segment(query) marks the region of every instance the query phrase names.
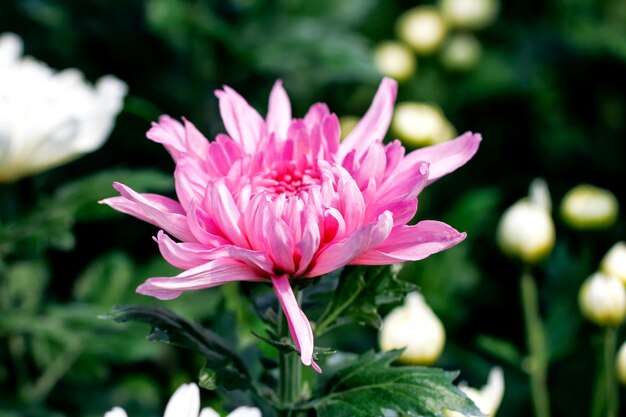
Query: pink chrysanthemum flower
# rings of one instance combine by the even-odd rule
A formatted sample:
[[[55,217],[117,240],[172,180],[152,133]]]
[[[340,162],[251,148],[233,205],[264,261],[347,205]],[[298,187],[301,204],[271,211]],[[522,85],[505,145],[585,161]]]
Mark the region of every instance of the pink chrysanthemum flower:
[[[162,228],[155,238],[163,257],[172,265],[185,271],[174,277],[149,278],[136,291],[162,299],[172,299],[187,291],[212,287],[233,281],[271,282],[288,322],[290,331],[304,364],[320,369],[312,360],[314,343],[311,325],[299,306],[290,285],[290,279],[318,277],[346,265],[381,265],[418,260],[460,243],[466,236],[443,222],[422,221],[414,225],[407,224],[417,212],[417,196],[424,187],[467,162],[476,153],[481,135],[467,133],[450,142],[414,151],[407,155],[398,140],[383,145],[382,141],[389,126],[397,91],[396,81],[386,78],[382,82],[368,111],[351,133],[341,143],[338,119],[325,104],[314,104],[302,119],[292,119],[290,101],[280,82],[275,83],[270,96],[268,114],[264,120],[238,93],[227,87],[216,92],[227,135],[221,133],[210,143],[188,120],[181,123],[165,115],[147,133],[148,138],[164,145],[176,163],[175,178],[178,201],[159,195],[138,193],[123,184],[113,184],[121,195],[102,201],[116,209]]]

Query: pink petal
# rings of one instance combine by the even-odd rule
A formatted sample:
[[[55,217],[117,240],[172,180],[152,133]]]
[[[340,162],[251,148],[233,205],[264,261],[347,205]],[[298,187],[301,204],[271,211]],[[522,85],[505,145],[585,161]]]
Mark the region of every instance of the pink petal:
[[[306,316],[300,308],[291,288],[288,275],[283,275],[279,277],[271,277],[274,289],[287,320],[290,332],[296,346],[300,351],[301,360],[304,365],[312,365],[312,357],[314,345],[312,329]]]
[[[210,192],[211,200],[206,203],[211,205],[212,209],[211,214],[213,215],[215,222],[219,227],[227,238],[234,244],[243,247],[248,247],[249,245],[241,229],[242,223],[241,214],[236,204],[230,191],[223,181],[217,181]]]
[[[175,277],[159,277],[151,278],[147,280],[137,288],[137,292],[145,295],[149,295],[162,300],[174,299],[186,291],[195,290],[213,287],[229,282],[238,281],[267,281],[267,275],[256,269],[236,260],[227,258],[219,258],[183,272]]]
[[[205,158],[208,152],[209,142],[207,138],[198,130],[194,124],[183,118],[185,131],[185,141],[186,149],[187,153],[194,155],[201,160]]]
[[[263,132],[265,128],[265,122],[255,109],[250,106],[243,97],[229,87],[225,86],[223,90],[217,90],[215,93],[219,100],[220,111],[224,125],[230,137],[242,146],[243,150],[247,153],[252,153],[256,150],[258,142],[261,140]]]
[[[339,206],[338,208],[344,219],[346,227],[346,233],[351,233],[363,225],[362,224],[366,207],[361,191],[353,179],[346,173],[339,181],[337,193],[340,197]]]
[[[401,163],[402,167],[408,164],[413,164],[417,161],[425,161],[430,163],[429,180],[429,184],[447,174],[452,172],[467,162],[476,152],[482,139],[480,134],[474,134],[468,131],[454,140],[416,150],[408,154]]]
[[[187,223],[196,240],[209,249],[224,245],[229,244],[228,240],[222,236],[215,223],[205,211],[201,208],[196,206],[194,202],[190,202],[187,213]]]
[[[273,87],[270,95],[268,112],[267,117],[267,123],[268,133],[276,133],[279,139],[283,140],[287,138],[287,130],[291,121],[291,107],[289,98],[282,85],[282,81],[278,80]]]
[[[393,219],[391,213],[387,211],[380,215],[377,222],[371,223],[363,228],[354,232],[346,238],[338,242],[330,244],[320,251],[313,263],[313,267],[303,276],[308,277],[316,277],[335,270],[345,265],[350,263],[355,259],[372,248],[376,247],[382,243],[387,237],[391,231],[393,226]]]
[[[292,275],[295,271],[295,266],[293,257],[295,245],[293,239],[292,233],[290,229],[287,225],[284,220],[271,216],[267,224],[268,228],[265,232],[266,239],[265,243],[270,256],[278,269]]]
[[[304,225],[301,239],[297,246],[300,253],[300,259],[296,276],[303,274],[308,267],[319,247],[321,242],[320,230],[317,217],[311,210],[307,210],[304,215]]]
[[[266,257],[264,252],[260,251],[255,251],[231,245],[224,245],[209,250],[204,244],[183,242],[179,243],[174,241],[166,235],[163,231],[159,231],[155,240],[158,243],[160,251],[163,257],[167,262],[176,267],[182,269],[190,269],[201,265],[209,261],[225,257],[241,261],[252,267],[256,267],[268,273],[273,272],[273,265]]]
[[[106,204],[119,211],[131,215],[161,228],[181,240],[195,242],[196,239],[188,227],[184,210],[179,203],[166,197],[154,194],[140,194],[120,183],[114,183],[113,187],[123,196],[110,198],[100,201],[100,203]]]
[[[343,160],[343,157],[353,149],[357,151],[357,160],[373,141],[382,141],[389,127],[393,112],[393,108],[397,93],[397,84],[395,80],[388,78],[384,78],[380,85],[371,105],[367,112],[352,131],[346,137],[341,144],[339,149],[338,160]]]
[[[436,221],[422,221],[415,225],[405,225],[396,227],[382,244],[354,259],[350,264],[371,265],[384,265],[397,263],[405,261],[414,261],[423,259],[431,255],[456,245],[465,239],[467,233],[460,233],[450,226],[444,223]]]
[[[148,131],[146,135],[150,140],[163,145],[175,161],[177,160],[179,155],[186,152],[187,148],[185,144],[185,131],[183,125],[179,122],[167,115],[161,115],[158,123],[152,123],[152,128]]]

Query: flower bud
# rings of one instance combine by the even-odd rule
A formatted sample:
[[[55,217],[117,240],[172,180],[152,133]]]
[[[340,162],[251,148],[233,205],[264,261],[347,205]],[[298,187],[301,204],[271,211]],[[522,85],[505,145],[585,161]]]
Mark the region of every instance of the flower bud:
[[[452,26],[464,29],[476,30],[485,28],[493,22],[497,15],[499,7],[497,0],[442,0],[440,3],[441,12],[445,20]]]
[[[599,188],[588,184],[582,184],[569,191],[564,197],[560,208],[562,219],[572,228],[580,230],[608,228],[614,224],[617,218],[619,208],[617,200],[613,194],[608,190]]]
[[[403,305],[392,310],[384,320],[380,332],[380,346],[382,351],[406,348],[399,358],[400,362],[416,365],[429,365],[435,362],[441,354],[445,343],[445,331],[441,322],[425,302],[423,296],[417,293],[411,293],[407,297]]]
[[[619,381],[624,385],[626,385],[626,342],[624,342],[620,348],[617,355],[616,362],[617,373]]]
[[[623,284],[626,284],[626,243],[622,241],[613,245],[601,261],[600,266],[600,271],[604,274],[612,276],[621,280]]]
[[[531,185],[530,197],[520,200],[507,209],[500,220],[497,230],[497,240],[501,249],[505,254],[518,258],[527,263],[535,263],[549,254],[554,246],[555,236],[554,224],[549,211],[549,195],[545,183],[541,182]]]
[[[459,384],[459,388],[470,398],[486,417],[494,417],[501,403],[504,392],[504,379],[502,369],[498,367],[494,367],[490,372],[488,379],[487,384],[479,390],[468,386],[463,382]],[[462,417],[463,413],[447,410],[445,412],[447,417]]]
[[[392,121],[392,129],[395,135],[404,142],[415,147],[428,146],[447,141],[455,137],[456,131],[439,108],[425,103],[409,102],[405,102],[397,104]]]
[[[445,37],[447,31],[447,27],[443,19],[437,9],[431,6],[418,6],[407,11],[398,19],[397,26],[397,32],[398,38],[410,45],[418,54],[429,54],[436,50],[440,45]]]
[[[382,75],[391,77],[399,81],[405,81],[409,79],[415,74],[416,68],[416,58],[412,50],[402,43],[393,41],[388,41],[380,44],[374,49],[374,61],[375,65]]]
[[[481,44],[476,37],[470,34],[458,34],[449,38],[443,47],[440,58],[444,66],[449,69],[463,71],[471,69],[478,63],[482,52]]]
[[[620,280],[611,276],[596,272],[585,281],[580,288],[579,297],[579,304],[582,314],[590,321],[601,326],[607,326],[618,325],[623,321],[626,316],[626,290]]]

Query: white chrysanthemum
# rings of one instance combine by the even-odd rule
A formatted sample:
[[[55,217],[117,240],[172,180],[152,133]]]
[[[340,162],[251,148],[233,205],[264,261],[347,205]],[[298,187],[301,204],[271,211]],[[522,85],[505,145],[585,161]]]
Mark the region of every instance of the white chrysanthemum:
[[[613,326],[618,325],[623,322],[626,316],[626,290],[620,279],[597,272],[590,277],[582,284],[579,294],[579,303],[582,314],[589,320],[594,323],[601,326]]]
[[[218,413],[211,408],[205,408],[200,411],[200,396],[198,386],[193,383],[185,384],[179,387],[172,396],[167,405],[164,413],[164,417],[220,417]],[[239,407],[225,417],[262,417],[260,410],[252,407]],[[126,413],[121,407],[116,407],[106,413],[104,417],[127,417]]]
[[[600,266],[601,273],[602,272],[620,279],[626,285],[626,243],[622,241],[613,245],[601,261]]]
[[[502,370],[498,367],[494,367],[490,372],[488,379],[487,384],[479,390],[468,386],[464,383],[459,383],[459,388],[470,398],[486,417],[494,417],[501,403],[504,392],[504,378]],[[463,417],[463,414],[453,411],[446,410],[447,417]]]
[[[382,351],[397,349],[405,349],[399,359],[401,362],[419,365],[429,365],[435,362],[441,354],[445,343],[445,331],[441,322],[425,302],[423,296],[417,293],[407,295],[404,305],[396,308],[389,313],[384,320],[380,332],[380,346]]]
[[[9,182],[63,164],[83,154],[97,149],[102,145],[112,129],[114,118],[120,111],[127,88],[126,84],[112,76],[105,76],[99,79],[93,87],[85,81],[81,72],[72,68],[56,72],[44,63],[29,57],[22,57],[22,41],[16,34],[7,33],[0,35],[0,182]]]

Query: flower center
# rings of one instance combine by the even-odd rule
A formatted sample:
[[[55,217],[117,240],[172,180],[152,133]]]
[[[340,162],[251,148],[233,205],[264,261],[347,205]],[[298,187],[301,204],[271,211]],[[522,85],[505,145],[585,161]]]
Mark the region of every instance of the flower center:
[[[271,166],[273,167],[257,178],[256,185],[262,190],[266,191],[270,196],[275,197],[284,194],[289,196],[298,194],[301,191],[307,190],[312,186],[321,183],[319,172],[317,168],[309,164],[299,164],[295,161],[281,161]]]

